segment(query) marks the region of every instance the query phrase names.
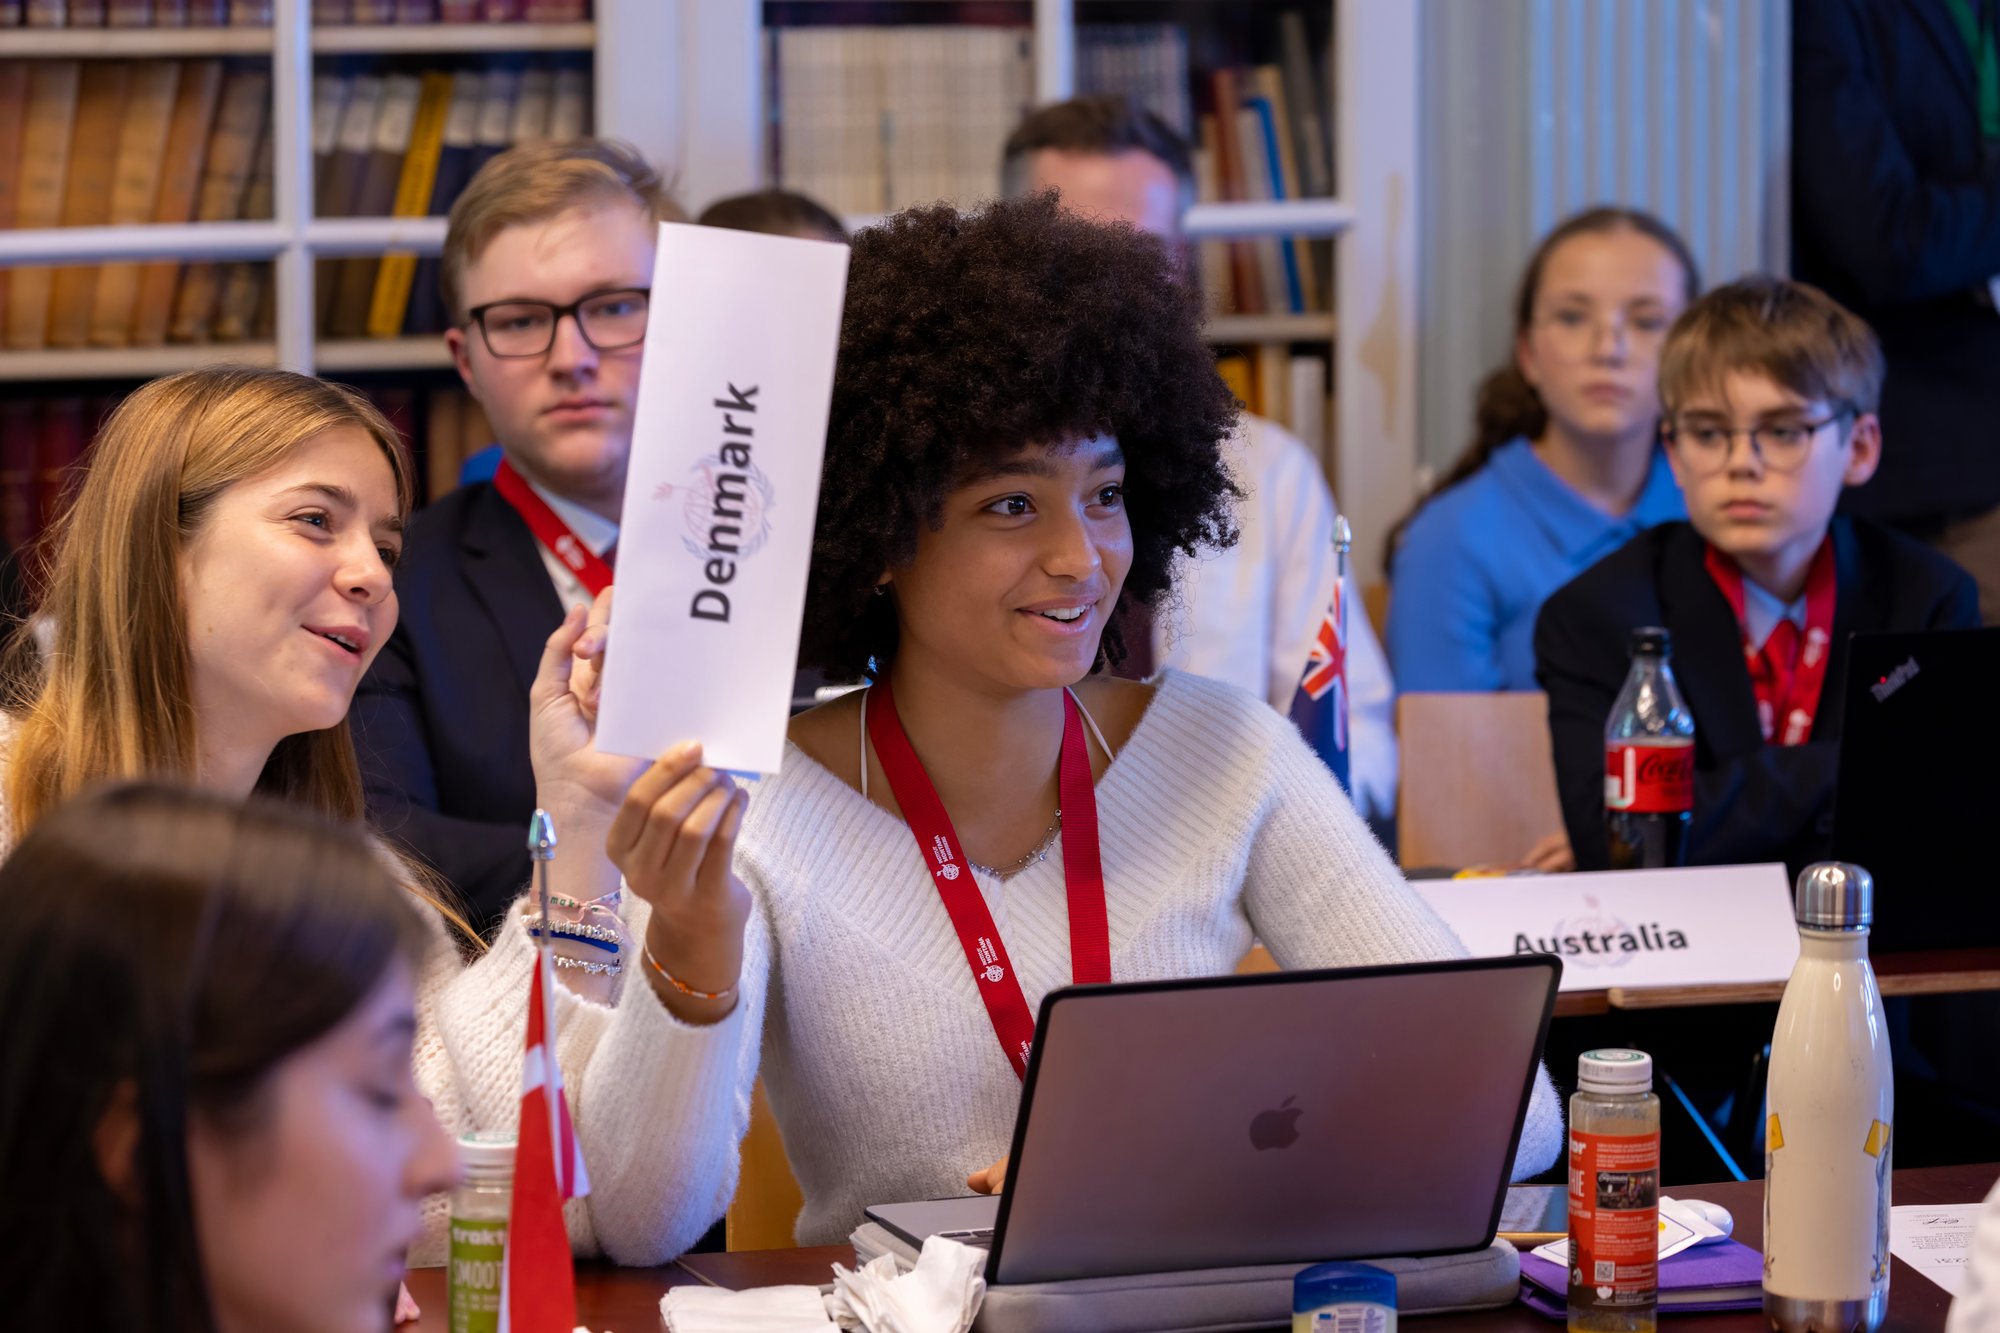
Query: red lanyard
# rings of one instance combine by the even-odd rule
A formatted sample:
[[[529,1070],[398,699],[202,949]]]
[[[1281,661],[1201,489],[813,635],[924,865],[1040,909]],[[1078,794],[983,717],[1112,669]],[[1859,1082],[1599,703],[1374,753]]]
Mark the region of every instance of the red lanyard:
[[[1017,1075],[1024,1078],[1035,1025],[1013,965],[948,816],[900,722],[887,678],[872,686],[867,732],[957,934],[1001,1046]],[[1063,859],[1068,899],[1073,981],[1100,984],[1111,980],[1108,925],[1090,760],[1078,703],[1065,691],[1065,721],[1059,769]]]
[[[494,485],[501,496],[525,522],[539,543],[578,578],[593,599],[613,582],[613,568],[590,549],[532,487],[502,458],[495,473]]]
[[[1810,737],[1820,702],[1830,654],[1836,597],[1836,569],[1831,536],[1825,539],[1810,564],[1806,587],[1806,625],[1802,642],[1779,632],[1791,623],[1784,620],[1761,648],[1748,642],[1742,569],[1710,545],[1705,556],[1706,569],[1727,598],[1737,621],[1757,703],[1760,726],[1766,742],[1788,747],[1802,744]],[[1781,649],[1788,645],[1796,650],[1796,658]]]

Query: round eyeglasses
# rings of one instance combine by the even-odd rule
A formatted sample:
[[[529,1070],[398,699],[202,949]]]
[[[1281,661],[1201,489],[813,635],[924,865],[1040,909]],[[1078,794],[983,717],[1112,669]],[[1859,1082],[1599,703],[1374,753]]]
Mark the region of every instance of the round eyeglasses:
[[[1747,439],[1751,453],[1773,471],[1788,473],[1802,468],[1820,431],[1851,416],[1852,409],[1844,407],[1819,420],[1777,420],[1739,429],[1717,421],[1673,422],[1663,423],[1662,434],[1697,475],[1711,474],[1727,467],[1734,454],[1734,441],[1741,436]]]

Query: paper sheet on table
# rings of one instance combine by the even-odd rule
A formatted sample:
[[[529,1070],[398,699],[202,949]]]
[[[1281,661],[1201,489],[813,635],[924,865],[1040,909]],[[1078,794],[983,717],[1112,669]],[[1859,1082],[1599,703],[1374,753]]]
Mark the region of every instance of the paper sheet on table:
[[[705,763],[742,772],[775,773],[780,766],[794,678],[848,256],[845,245],[670,223],[661,225],[619,540],[617,581],[597,735],[599,750],[650,759],[689,737],[703,742]]]
[[[1979,1203],[1960,1206],[1938,1207],[1911,1205],[1890,1207],[1890,1252],[1955,1297],[1962,1290],[1972,1231],[1980,1212]]]
[[[1671,1197],[1662,1195],[1658,1197],[1659,1259],[1663,1261],[1705,1241],[1722,1238],[1723,1233],[1704,1217],[1687,1208]],[[1560,1266],[1566,1267],[1569,1263],[1568,1239],[1544,1243],[1530,1252]]]

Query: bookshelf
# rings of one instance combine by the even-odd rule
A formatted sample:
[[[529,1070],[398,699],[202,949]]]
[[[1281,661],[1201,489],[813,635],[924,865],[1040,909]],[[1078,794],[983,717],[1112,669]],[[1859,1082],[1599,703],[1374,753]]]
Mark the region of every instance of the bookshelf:
[[[331,339],[318,336],[314,265],[317,260],[377,256],[393,251],[432,257],[443,246],[443,218],[319,217],[313,195],[312,99],[315,62],[329,56],[344,59],[438,57],[586,55],[592,68],[591,121],[598,132],[630,140],[655,161],[672,162],[679,149],[672,80],[660,78],[660,51],[672,51],[679,29],[676,5],[658,0],[594,0],[594,22],[312,25],[310,0],[274,0],[271,27],[0,29],[0,59],[73,61],[225,58],[269,61],[273,216],[263,221],[0,230],[0,270],[22,265],[110,263],[154,259],[270,262],[276,337],[269,340],[107,348],[0,350],[0,385],[142,378],[210,362],[263,364],[347,374],[449,367],[438,338]]]
[[[1389,0],[1288,0],[1327,17],[1332,49],[1325,76],[1334,176],[1331,196],[1272,203],[1202,203],[1184,219],[1192,241],[1298,235],[1329,246],[1332,272],[1330,309],[1318,313],[1216,316],[1209,337],[1217,345],[1277,342],[1325,356],[1330,366],[1329,441],[1322,462],[1357,533],[1352,567],[1362,583],[1380,579],[1381,538],[1417,493],[1416,340],[1418,306],[1418,6]],[[704,131],[680,159],[680,197],[692,204],[772,184],[766,136],[770,97],[763,29],[767,12],[812,16],[815,4],[840,13],[840,22],[951,23],[976,10],[978,21],[1028,26],[1033,100],[1038,104],[1073,96],[1080,85],[1080,24],[1137,22],[1231,23],[1280,6],[1269,0],[986,0],[975,3],[929,0],[867,4],[846,0],[685,0],[679,113]],[[874,217],[849,214],[850,223],[865,225]]]
[[[315,260],[401,251],[432,256],[442,244],[443,219],[319,217],[313,196],[312,87],[316,60],[436,56],[449,61],[479,54],[588,57],[592,74],[592,121],[597,132],[626,139],[670,171],[677,197],[690,208],[771,183],[766,137],[769,101],[763,0],[594,0],[591,23],[312,26],[309,0],[275,0],[270,28],[0,30],[0,59],[191,58],[222,55],[270,62],[274,159],[272,218],[264,222],[0,230],[0,266],[155,259],[270,261],[275,295],[275,336],[267,341],[61,351],[0,351],[0,401],[10,384],[135,379],[213,360],[247,361],[345,375],[442,369],[448,365],[440,338],[332,339],[317,334]],[[1218,344],[1284,343],[1321,349],[1331,368],[1329,475],[1356,527],[1359,576],[1374,579],[1381,534],[1414,494],[1416,474],[1417,6],[1380,0],[1288,0],[1328,16],[1333,55],[1325,75],[1334,172],[1332,197],[1260,203],[1203,203],[1185,219],[1194,241],[1300,235],[1331,246],[1332,308],[1316,313],[1219,316],[1209,332]],[[965,11],[1006,12],[1026,27],[1033,102],[1060,100],[1078,88],[1080,23],[1167,18],[1222,22],[1269,7],[1273,0],[887,0],[880,6],[848,0],[783,0],[790,11],[822,4],[860,23],[877,7],[937,14],[917,21],[952,24]]]

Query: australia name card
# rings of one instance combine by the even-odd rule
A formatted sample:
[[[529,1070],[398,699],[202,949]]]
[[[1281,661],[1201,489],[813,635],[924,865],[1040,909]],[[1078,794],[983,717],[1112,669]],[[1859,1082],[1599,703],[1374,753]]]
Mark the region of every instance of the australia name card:
[[[598,749],[650,759],[683,739],[700,740],[709,766],[770,775],[780,767],[795,671],[848,258],[845,245],[678,224],[661,224],[619,540],[617,577],[597,734]]]
[[[1476,956],[1551,952],[1563,960],[1562,990],[1754,983],[1786,980],[1797,957],[1798,939],[1786,873],[1782,864],[1753,865],[1449,880],[1414,881],[1412,885]]]

